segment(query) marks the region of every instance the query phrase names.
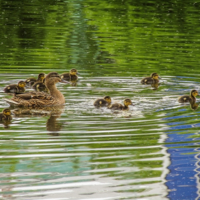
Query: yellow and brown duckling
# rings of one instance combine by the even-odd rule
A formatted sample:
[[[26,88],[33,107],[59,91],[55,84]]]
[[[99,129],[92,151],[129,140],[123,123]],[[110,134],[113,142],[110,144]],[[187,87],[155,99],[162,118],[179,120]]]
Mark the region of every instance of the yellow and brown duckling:
[[[124,101],[124,105],[123,105],[119,103],[115,103],[111,105],[108,107],[109,109],[118,110],[128,110],[129,108],[128,107],[129,105],[133,105],[132,101],[129,99],[125,99]]]
[[[66,81],[62,80],[58,73],[56,72],[51,72],[46,76],[45,83],[45,84],[50,94],[42,92],[32,92],[21,94],[15,94],[15,96],[14,97],[10,99],[6,99],[7,102],[11,105],[17,106],[20,107],[36,107],[53,106],[64,105],[65,101],[65,99],[63,95],[56,87],[56,83],[61,82],[65,82],[66,84]]]
[[[61,74],[61,78],[67,81],[74,81],[78,80],[78,78],[77,73],[79,75],[78,71],[75,69],[71,69],[69,73],[65,73]]]
[[[157,73],[153,73],[149,76],[151,77],[146,77],[141,80],[141,83],[144,84],[153,84],[158,83],[160,78],[158,74]]]
[[[196,96],[198,96],[198,91],[196,90],[191,90],[190,95],[184,95],[178,98],[178,102],[180,103],[191,102],[189,103],[194,104],[196,101]]]
[[[33,77],[26,79],[25,82],[29,87],[33,86],[36,82],[43,82],[44,78],[45,78],[45,74],[43,73],[39,73],[38,78],[37,79]]]
[[[109,106],[111,103],[111,97],[110,96],[106,96],[103,98],[95,100],[94,105],[94,106],[98,107],[102,107]]]
[[[7,109],[7,108],[3,110],[4,111],[0,113],[0,122],[11,121],[12,119],[11,113],[10,109]]]
[[[13,84],[9,85],[4,88],[4,92],[9,93],[24,93],[25,92],[25,88],[26,84],[24,81],[19,81],[18,84]]]
[[[37,81],[32,85],[34,86],[32,86],[34,90],[39,92],[43,91],[47,92],[48,90],[45,84],[45,77],[41,83],[41,81]]]

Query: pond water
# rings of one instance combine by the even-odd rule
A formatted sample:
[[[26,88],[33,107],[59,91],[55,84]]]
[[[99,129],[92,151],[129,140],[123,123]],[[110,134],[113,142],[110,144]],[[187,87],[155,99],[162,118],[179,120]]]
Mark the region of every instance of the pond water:
[[[172,200],[199,199],[200,195],[199,175],[200,145],[199,129],[200,125],[200,112],[198,106],[198,97],[196,105],[184,104],[179,104],[177,100],[180,95],[189,94],[192,89],[200,90],[200,40],[199,13],[200,3],[189,1],[171,1],[165,2],[157,1],[89,0],[49,0],[44,1],[34,0],[30,1],[14,0],[6,1],[2,0],[0,10],[1,27],[0,58],[0,97],[0,110],[9,107],[4,98],[12,98],[3,92],[3,88],[9,84],[14,83],[32,76],[36,77],[41,72],[48,73],[55,70],[59,73],[67,72],[74,67],[80,72],[78,85],[57,84],[58,89],[65,95],[66,103],[64,107],[54,110],[33,110],[31,114],[24,114],[14,115],[11,124],[0,123],[0,199],[30,200],[35,199],[63,200],[70,199],[87,200],[130,199],[153,200],[168,199]],[[134,104],[128,111],[112,111],[106,108],[97,109],[93,106],[94,100],[107,95],[112,96],[112,101],[122,103],[125,98],[130,98]],[[146,85],[141,85],[140,80],[144,77],[149,76],[152,72],[156,72],[161,76],[160,85],[156,88]]]

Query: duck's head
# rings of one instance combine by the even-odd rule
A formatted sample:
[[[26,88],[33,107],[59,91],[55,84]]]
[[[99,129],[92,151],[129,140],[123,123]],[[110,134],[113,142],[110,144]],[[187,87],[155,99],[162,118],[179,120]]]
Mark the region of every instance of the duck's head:
[[[192,94],[190,95],[194,97],[198,96],[198,91],[196,90],[191,90],[190,94]]]
[[[159,75],[157,73],[153,73],[152,72],[151,77],[156,80],[160,79]]]
[[[20,81],[19,80],[18,85],[20,88],[24,88],[26,85],[25,81]]]
[[[125,99],[124,102],[125,107],[126,106],[131,105],[133,105],[132,101],[129,99]]]
[[[75,69],[71,69],[70,72],[71,75],[77,75],[78,74],[79,75],[78,71]]]
[[[9,116],[11,115],[11,113],[10,109],[4,109],[3,112],[4,115]]]
[[[111,97],[109,96],[105,96],[104,99],[105,100],[110,104],[111,102]]]
[[[65,81],[62,79],[61,79],[60,75],[56,72],[50,72],[45,78],[45,84],[48,85],[53,85],[59,82],[68,83],[70,82]]]
[[[38,76],[38,80],[40,81],[44,81],[43,80],[45,77],[45,73],[40,73]]]

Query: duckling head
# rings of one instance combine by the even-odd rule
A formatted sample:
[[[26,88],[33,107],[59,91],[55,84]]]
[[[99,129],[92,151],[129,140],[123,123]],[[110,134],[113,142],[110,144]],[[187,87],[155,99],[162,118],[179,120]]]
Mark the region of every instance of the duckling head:
[[[190,94],[192,94],[190,95],[194,97],[198,96],[198,91],[196,90],[191,90]]]
[[[129,99],[125,99],[124,102],[125,107],[126,106],[131,105],[133,105],[132,101]]]
[[[71,75],[74,75],[79,74],[77,70],[75,69],[71,69],[70,72]]]
[[[160,79],[159,75],[157,73],[153,73],[152,72],[151,77],[156,80]]]
[[[104,99],[105,100],[110,104],[111,102],[111,97],[109,96],[105,96]]]
[[[11,113],[10,109],[4,109],[3,112],[4,115],[9,116],[11,115]]]
[[[40,73],[38,76],[38,80],[40,81],[44,81],[43,80],[45,77],[45,73]]]
[[[20,81],[19,80],[18,85],[20,88],[24,88],[26,85],[25,81]]]

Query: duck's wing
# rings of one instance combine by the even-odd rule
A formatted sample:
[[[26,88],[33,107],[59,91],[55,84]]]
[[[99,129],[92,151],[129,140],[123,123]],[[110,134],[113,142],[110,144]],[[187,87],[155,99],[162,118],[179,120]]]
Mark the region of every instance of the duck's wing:
[[[20,94],[16,94],[15,97],[20,98],[22,100],[38,99],[43,100],[50,100],[54,98],[50,95],[44,92],[30,92],[28,93]]]

